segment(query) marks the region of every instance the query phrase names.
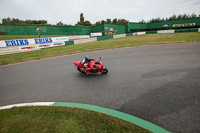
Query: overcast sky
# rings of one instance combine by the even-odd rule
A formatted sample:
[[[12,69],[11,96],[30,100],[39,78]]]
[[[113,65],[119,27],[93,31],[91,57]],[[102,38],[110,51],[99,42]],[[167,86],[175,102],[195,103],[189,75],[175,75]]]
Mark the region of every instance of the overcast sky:
[[[200,14],[200,0],[0,0],[0,23],[2,23],[2,19],[10,17],[11,18],[17,18],[23,20],[47,20],[49,24],[55,24],[61,21],[65,24],[70,24],[74,25],[79,21],[80,17],[80,13],[83,13],[85,20],[89,20],[93,24],[98,21],[105,20],[108,18],[113,19],[115,18],[120,19],[125,19],[131,22],[137,22],[143,19],[146,21],[156,17],[164,18],[172,16],[174,14],[178,15],[179,14],[183,14],[185,13],[190,14],[194,13],[198,15]]]

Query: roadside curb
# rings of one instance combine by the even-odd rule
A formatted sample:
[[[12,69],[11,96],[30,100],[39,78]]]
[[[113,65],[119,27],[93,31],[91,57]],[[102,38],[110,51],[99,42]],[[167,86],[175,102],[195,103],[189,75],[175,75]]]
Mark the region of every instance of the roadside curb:
[[[136,117],[125,113],[110,109],[101,107],[95,105],[83,104],[76,103],[58,102],[38,102],[34,103],[28,103],[16,104],[0,107],[0,110],[7,109],[9,109],[13,107],[31,106],[60,106],[71,107],[75,107],[89,110],[94,111],[108,115],[119,118],[120,119],[124,120],[139,126],[150,131],[154,133],[171,133],[166,130],[154,124]]]

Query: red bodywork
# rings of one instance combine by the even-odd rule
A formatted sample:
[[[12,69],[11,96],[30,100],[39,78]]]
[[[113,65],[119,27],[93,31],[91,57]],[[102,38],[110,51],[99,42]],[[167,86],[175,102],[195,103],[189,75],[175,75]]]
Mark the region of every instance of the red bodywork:
[[[94,73],[102,72],[102,71],[106,69],[107,70],[104,66],[102,62],[99,60],[95,60],[97,59],[90,58],[91,60],[89,64],[88,63],[89,70],[87,71]],[[83,61],[74,61],[74,65],[78,67],[78,68],[82,68],[85,72],[86,71],[86,67],[84,66]],[[78,69],[79,71],[81,70],[79,69]]]

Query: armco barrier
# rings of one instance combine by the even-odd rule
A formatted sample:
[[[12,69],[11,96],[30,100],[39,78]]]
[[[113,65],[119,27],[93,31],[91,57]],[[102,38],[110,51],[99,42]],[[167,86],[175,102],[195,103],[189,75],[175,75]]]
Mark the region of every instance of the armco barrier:
[[[105,35],[107,36],[97,37],[97,41],[105,40],[109,39],[113,39],[113,35]]]
[[[167,33],[174,33],[175,30],[161,30],[157,31],[158,34]]]
[[[117,35],[113,35],[114,40],[115,38],[119,38],[126,37],[126,34],[119,34]]]
[[[74,45],[86,43],[91,42],[97,41],[97,40],[96,36],[95,38],[86,39],[74,40]]]

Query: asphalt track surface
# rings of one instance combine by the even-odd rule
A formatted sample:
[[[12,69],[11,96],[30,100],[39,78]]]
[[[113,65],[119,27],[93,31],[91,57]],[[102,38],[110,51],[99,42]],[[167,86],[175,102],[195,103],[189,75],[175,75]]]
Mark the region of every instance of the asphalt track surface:
[[[90,104],[112,109],[127,113],[158,125],[171,132],[192,133],[198,133],[200,130],[200,43],[184,43],[180,44],[169,44],[150,46],[146,46],[123,48],[90,52],[33,61],[0,67],[0,106],[3,106],[12,104],[36,102],[68,102]],[[92,74],[86,75],[77,71],[73,64],[73,61],[82,60],[86,54],[94,58],[102,57],[102,61],[109,71],[108,74]]]

